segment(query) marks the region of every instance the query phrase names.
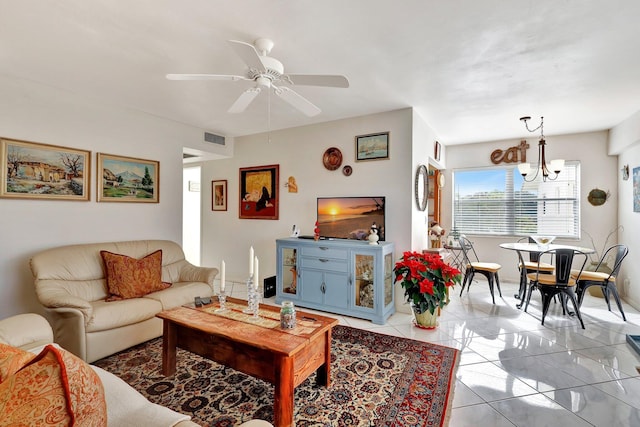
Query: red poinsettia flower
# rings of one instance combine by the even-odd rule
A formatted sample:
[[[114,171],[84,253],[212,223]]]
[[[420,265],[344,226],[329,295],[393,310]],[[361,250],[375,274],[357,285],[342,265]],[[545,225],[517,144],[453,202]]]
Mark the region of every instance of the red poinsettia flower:
[[[401,259],[395,264],[394,273],[396,282],[400,282],[405,291],[406,300],[412,304],[417,313],[422,313],[428,310],[433,314],[438,307],[443,308],[447,301],[447,288],[461,283],[461,275],[460,271],[444,262],[438,253],[422,253],[410,251],[405,251]]]
[[[428,279],[423,279],[419,284],[420,292],[423,293],[427,293],[431,295],[433,295],[434,288],[434,282],[433,282]]]

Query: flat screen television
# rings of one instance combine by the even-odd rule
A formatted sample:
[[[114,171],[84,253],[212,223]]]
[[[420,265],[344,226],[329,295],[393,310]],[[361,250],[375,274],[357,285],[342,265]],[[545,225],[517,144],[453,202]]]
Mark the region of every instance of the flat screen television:
[[[380,197],[318,197],[317,202],[317,219],[321,237],[360,240],[367,240],[372,224],[376,224],[380,241],[385,241],[385,196]]]

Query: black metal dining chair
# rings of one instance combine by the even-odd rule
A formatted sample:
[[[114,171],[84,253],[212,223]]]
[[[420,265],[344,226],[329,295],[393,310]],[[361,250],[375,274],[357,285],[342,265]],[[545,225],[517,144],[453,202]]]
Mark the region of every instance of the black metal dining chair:
[[[577,289],[578,303],[581,307],[587,289],[592,286],[600,286],[609,311],[611,311],[610,298],[611,293],[615,300],[624,321],[626,321],[626,317],[623,310],[616,284],[616,279],[624,259],[628,253],[628,247],[622,244],[618,244],[607,249],[600,260],[595,271],[583,271],[579,276],[574,272],[574,277],[577,278]],[[603,266],[609,258],[615,251],[615,258],[614,265],[610,272],[603,271]]]
[[[461,288],[460,296],[462,296],[465,286],[467,287],[467,293],[476,273],[484,275],[487,279],[489,285],[489,289],[492,297],[493,304],[495,304],[494,289],[494,282],[497,287],[500,297],[502,297],[498,273],[501,268],[500,264],[489,262],[482,262],[480,261],[472,243],[464,236],[460,236],[459,241],[462,251],[465,263],[465,273]]]
[[[529,251],[527,261],[521,251],[516,250],[518,258],[518,267],[520,275],[519,293],[513,297],[522,301],[516,305],[517,308],[521,308],[528,290],[527,289],[527,283],[535,289],[537,285],[535,282],[528,280],[527,275],[538,271],[542,274],[553,274],[555,267],[550,263],[540,261],[540,252]],[[535,240],[530,237],[523,237],[516,242],[519,243],[536,243]],[[552,254],[550,254],[549,261],[552,261]]]
[[[587,260],[587,255],[583,252],[572,249],[555,249],[540,253],[539,263],[543,255],[552,252],[555,259],[555,270],[554,274],[544,274],[539,270],[533,273],[527,275],[528,279],[534,282],[541,295],[542,301],[542,324],[543,326],[552,299],[558,294],[562,306],[563,314],[567,314],[568,311],[566,303],[567,299],[571,300],[575,314],[579,319],[582,329],[585,329],[583,320],[580,312],[575,290],[577,281],[580,277]],[[571,271],[575,256],[584,257],[580,269]],[[527,293],[525,307],[524,311],[526,312],[528,308],[533,288],[530,286]]]

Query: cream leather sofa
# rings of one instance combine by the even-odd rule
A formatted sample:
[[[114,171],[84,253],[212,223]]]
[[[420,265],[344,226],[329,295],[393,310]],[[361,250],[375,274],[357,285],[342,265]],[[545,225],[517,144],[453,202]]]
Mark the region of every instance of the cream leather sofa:
[[[98,367],[91,365],[92,369],[97,373],[104,387],[107,410],[107,427],[199,427],[199,425],[191,421],[188,415],[181,414],[170,409],[151,402],[118,377]],[[38,354],[48,344],[53,343],[53,331],[45,318],[37,314],[29,313],[14,316],[0,320],[0,342]],[[238,427],[273,427],[271,423],[261,420],[252,420],[244,423]]]
[[[160,311],[193,302],[195,297],[213,296],[213,281],[218,272],[216,268],[197,267],[186,261],[182,247],[175,242],[164,240],[139,240],[134,241],[81,244],[57,247],[40,252],[31,258],[30,265],[34,278],[37,297],[45,310],[45,314],[53,328],[55,342],[88,362],[92,362],[132,346],[162,335],[162,320],[155,317]],[[139,259],[159,249],[162,249],[162,281],[173,283],[169,288],[148,294],[143,297],[106,302],[107,292],[105,273],[100,251],[103,250]]]

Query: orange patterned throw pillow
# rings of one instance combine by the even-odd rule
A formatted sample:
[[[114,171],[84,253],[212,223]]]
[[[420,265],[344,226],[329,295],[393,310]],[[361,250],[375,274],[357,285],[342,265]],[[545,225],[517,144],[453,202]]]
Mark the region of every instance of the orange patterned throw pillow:
[[[107,425],[106,403],[103,386],[98,376],[89,365],[74,355],[49,344],[42,352],[17,372],[0,384],[0,426],[41,426],[46,427],[57,426],[102,427]]]
[[[36,356],[34,354],[9,345],[0,343],[0,384],[9,377],[14,374]]]
[[[111,301],[140,297],[150,293],[168,288],[171,284],[162,281],[162,250],[158,250],[140,259],[136,259],[125,255],[117,254],[106,251],[100,251],[105,267],[106,273],[107,289],[109,294],[106,300]]]

